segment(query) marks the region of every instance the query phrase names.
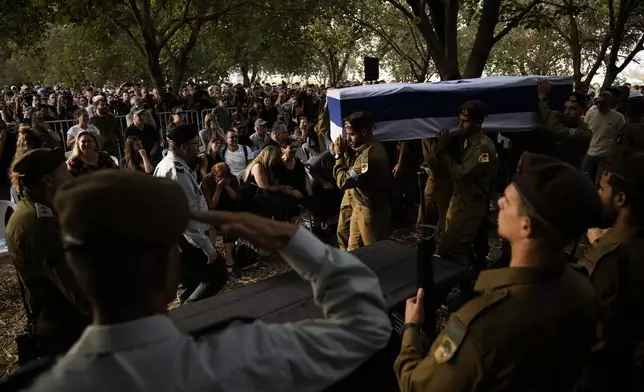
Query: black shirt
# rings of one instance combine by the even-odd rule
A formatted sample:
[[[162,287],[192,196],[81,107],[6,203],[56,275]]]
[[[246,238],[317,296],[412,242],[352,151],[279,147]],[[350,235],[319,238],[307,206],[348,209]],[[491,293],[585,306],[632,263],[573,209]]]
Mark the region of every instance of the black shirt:
[[[275,121],[276,123],[278,115],[279,114],[277,109],[275,106],[271,106],[271,108],[262,110],[259,117],[267,122],[266,127],[268,128],[272,128]]]
[[[266,142],[264,148],[270,146],[272,146],[280,148],[280,145],[271,138],[271,139],[268,140],[268,142]]]
[[[293,169],[288,169],[283,162],[279,165],[275,171],[275,176],[278,181],[279,185],[285,185],[290,186],[294,189],[299,190],[302,194],[306,194],[306,176],[307,176],[305,168],[302,162],[298,158],[294,158],[295,162]]]
[[[158,146],[159,137],[157,131],[153,127],[149,125],[144,123],[142,130],[138,128],[133,124],[128,127],[125,131],[125,138],[132,136],[138,137],[141,141],[143,147],[146,151],[152,158],[156,162],[160,161],[160,157],[152,155],[152,151],[156,144]],[[156,151],[156,155],[160,155],[160,151]]]

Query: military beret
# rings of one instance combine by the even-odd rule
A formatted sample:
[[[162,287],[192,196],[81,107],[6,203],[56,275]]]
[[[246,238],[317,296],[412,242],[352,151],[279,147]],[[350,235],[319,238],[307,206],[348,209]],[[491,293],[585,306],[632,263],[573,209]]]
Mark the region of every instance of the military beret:
[[[347,122],[353,130],[356,131],[371,130],[372,125],[373,125],[371,117],[368,113],[362,112],[357,112],[352,114],[345,118],[345,126]]]
[[[575,91],[570,94],[568,101],[573,102],[577,102],[584,106],[588,104],[587,95],[583,92],[579,91]]]
[[[198,136],[198,127],[193,124],[181,124],[171,129],[167,134],[167,139],[175,142],[181,144],[183,144]]]
[[[483,120],[487,115],[487,108],[484,102],[477,100],[471,100],[473,101],[468,101],[464,103],[460,106],[458,110],[458,114],[463,114],[467,115],[473,119],[479,120]]]
[[[592,227],[599,227],[603,220],[603,205],[595,187],[588,177],[572,166],[562,161],[544,155],[524,152],[521,157],[513,183],[524,200],[531,206],[538,217],[564,235],[570,238],[575,238],[585,230]]]
[[[58,168],[61,164],[65,163],[65,156],[62,150],[56,149],[56,150],[45,148],[36,148],[28,151],[14,161],[12,168],[12,171],[18,174],[23,178],[30,178],[35,179],[51,173]]]
[[[609,159],[608,168],[608,172],[618,177],[623,181],[630,186],[633,192],[640,197],[644,197],[644,169],[644,152],[628,146],[614,146]]]
[[[66,245],[107,245],[111,247],[124,247],[148,245],[163,245],[176,242],[187,226],[190,214],[187,199],[182,189],[175,181],[151,176],[141,173],[129,171],[104,170],[78,177],[58,190],[54,199],[54,207],[57,212]]]

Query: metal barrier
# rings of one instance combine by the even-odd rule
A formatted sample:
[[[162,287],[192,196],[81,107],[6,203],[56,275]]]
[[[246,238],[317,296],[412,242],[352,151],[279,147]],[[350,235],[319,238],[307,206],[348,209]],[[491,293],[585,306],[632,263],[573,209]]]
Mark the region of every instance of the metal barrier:
[[[67,147],[67,131],[72,127],[77,124],[77,120],[57,120],[55,121],[47,121],[46,124],[48,127],[58,133],[61,137],[62,144],[64,147],[65,151],[69,150]]]
[[[202,110],[200,120],[200,129],[204,129],[206,127],[204,123],[203,124],[206,115],[212,112],[213,112],[214,108],[212,109],[208,109]],[[231,118],[233,118],[237,111],[237,107],[230,107],[226,108]]]
[[[202,120],[198,118],[198,114],[196,110],[188,110],[183,112],[184,122],[188,124],[196,124],[202,130]],[[159,129],[165,130],[170,122],[172,122],[172,112],[158,112],[157,116],[159,123]]]

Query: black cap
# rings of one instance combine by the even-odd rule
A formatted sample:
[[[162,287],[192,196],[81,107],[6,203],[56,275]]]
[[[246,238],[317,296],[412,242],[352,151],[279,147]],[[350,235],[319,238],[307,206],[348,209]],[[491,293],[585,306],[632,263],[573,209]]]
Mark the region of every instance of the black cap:
[[[464,103],[459,107],[458,112],[459,115],[462,114],[466,115],[475,120],[484,120],[487,115],[487,108],[484,102],[477,100],[471,100],[473,101],[468,101]]]
[[[183,144],[198,136],[198,127],[193,124],[181,124],[171,129],[167,134],[167,139],[180,144]]]
[[[593,183],[583,174],[579,170],[564,162],[544,155],[524,152],[521,157],[513,183],[524,200],[532,207],[539,218],[557,230],[563,235],[570,239],[576,238],[588,228],[599,227],[603,221],[603,204]]]
[[[614,146],[609,158],[609,162],[607,170],[610,174],[618,177],[629,186],[630,190],[638,197],[644,197],[644,152],[628,146]]]
[[[12,171],[19,174],[23,178],[28,178],[35,179],[51,173],[66,161],[63,151],[58,149],[37,148],[29,151],[15,160],[12,167]]]

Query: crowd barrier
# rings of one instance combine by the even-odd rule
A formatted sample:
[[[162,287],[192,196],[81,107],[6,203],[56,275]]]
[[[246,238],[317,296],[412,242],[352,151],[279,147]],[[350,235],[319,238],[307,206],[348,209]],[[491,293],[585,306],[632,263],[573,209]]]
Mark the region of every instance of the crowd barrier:
[[[65,142],[67,139],[67,131],[78,122],[74,118],[70,120],[65,120],[47,121],[46,123],[48,127],[58,133]],[[184,122],[190,124],[196,124],[200,130],[206,127],[203,122],[206,115],[212,111],[212,109],[206,109],[201,111],[201,117],[196,110],[189,110],[183,111],[184,115]],[[172,112],[157,112],[157,118],[158,122],[157,127],[163,137],[163,132],[172,120]],[[120,128],[121,136],[123,136],[126,129],[131,123],[131,115],[116,116]],[[226,108],[232,117],[236,112],[237,108]],[[69,150],[64,142],[66,151]]]

